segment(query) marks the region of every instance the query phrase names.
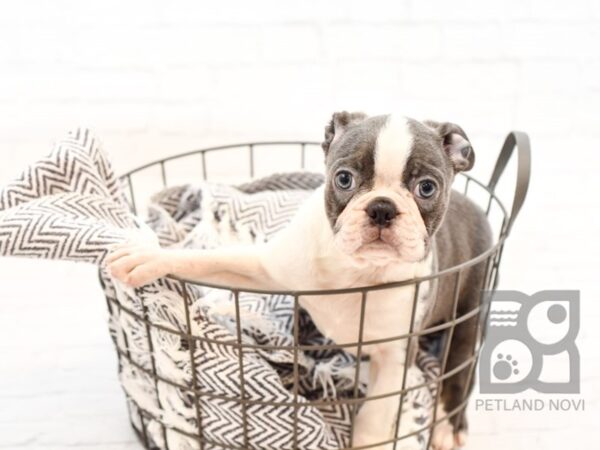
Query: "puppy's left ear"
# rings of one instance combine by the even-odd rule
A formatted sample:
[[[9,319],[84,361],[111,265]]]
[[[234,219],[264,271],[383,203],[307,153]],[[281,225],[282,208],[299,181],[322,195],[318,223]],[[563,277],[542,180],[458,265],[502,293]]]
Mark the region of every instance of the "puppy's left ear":
[[[445,151],[453,165],[455,172],[470,170],[473,166],[475,161],[475,154],[467,136],[463,129],[458,125],[448,122],[441,123],[432,121],[425,121],[425,124],[434,129],[442,138],[444,151]]]
[[[325,133],[324,140],[322,144],[322,147],[326,155],[328,152],[330,147],[335,140],[339,139],[349,126],[367,119],[367,115],[361,112],[351,112],[343,111],[334,113],[330,121],[325,128]]]

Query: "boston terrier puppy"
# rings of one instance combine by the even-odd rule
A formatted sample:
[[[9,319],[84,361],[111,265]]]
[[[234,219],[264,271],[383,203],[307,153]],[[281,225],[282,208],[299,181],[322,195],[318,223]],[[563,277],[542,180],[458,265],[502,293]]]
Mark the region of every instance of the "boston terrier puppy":
[[[325,183],[304,203],[288,226],[265,244],[226,247],[213,250],[166,249],[130,242],[115,248],[107,259],[108,267],[115,278],[133,286],[141,286],[168,274],[191,280],[263,290],[330,290],[377,285],[426,276],[473,258],[491,246],[491,234],[485,214],[475,205],[451,188],[456,172],[470,170],[474,162],[474,153],[466,134],[459,126],[449,123],[421,122],[398,115],[368,116],[362,113],[339,112],[334,114],[325,131],[324,149],[327,174]],[[412,364],[416,351],[407,339],[387,340],[410,332],[413,317],[413,332],[451,320],[454,313],[454,293],[458,292],[457,314],[463,314],[478,306],[485,268],[480,264],[463,269],[458,287],[453,276],[421,282],[415,297],[415,285],[396,286],[369,291],[366,298],[362,341],[379,341],[362,347],[362,354],[370,356],[368,397],[379,397],[364,402],[356,418],[352,445],[381,449],[392,449],[400,396],[388,394],[402,390],[405,364]],[[325,296],[313,295],[300,297],[300,302],[323,334],[338,344],[358,342],[362,294],[352,292]],[[437,418],[442,420],[435,428],[432,444],[436,450],[449,450],[466,442],[466,421],[462,412],[445,419],[444,415],[458,408],[470,392],[472,380],[468,368],[444,379]],[[452,334],[446,371],[450,371],[470,357],[475,347],[478,319],[474,316],[456,327]],[[397,449],[409,448],[400,441]]]

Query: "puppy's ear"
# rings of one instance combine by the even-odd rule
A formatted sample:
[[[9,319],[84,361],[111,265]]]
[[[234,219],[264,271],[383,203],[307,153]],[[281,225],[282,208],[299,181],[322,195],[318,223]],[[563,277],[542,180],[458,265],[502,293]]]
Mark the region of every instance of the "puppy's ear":
[[[475,160],[475,154],[467,136],[463,129],[458,125],[448,122],[441,123],[433,121],[425,121],[425,124],[434,129],[442,138],[444,150],[452,163],[456,172],[469,170],[473,167]]]
[[[350,125],[361,122],[367,118],[367,115],[361,112],[356,112],[350,113],[346,111],[334,113],[329,123],[325,128],[325,138],[322,144],[323,149],[326,155],[332,143],[338,139],[346,130]]]

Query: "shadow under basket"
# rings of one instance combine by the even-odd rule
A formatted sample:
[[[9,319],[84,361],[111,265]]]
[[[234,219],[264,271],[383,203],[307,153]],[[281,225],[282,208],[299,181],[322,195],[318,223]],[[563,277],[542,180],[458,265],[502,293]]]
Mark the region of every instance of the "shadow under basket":
[[[489,293],[495,291],[503,247],[526,197],[530,174],[530,149],[527,134],[511,131],[504,143],[488,183],[483,183],[465,174],[458,175],[454,188],[473,200],[485,211],[494,233],[494,244],[478,257],[428,276],[374,287],[346,289],[342,292],[360,295],[361,313],[355,342],[338,345],[321,336],[298,301],[304,295],[335,295],[342,291],[252,291],[233,286],[212,286],[169,277],[135,290],[113,283],[104,271],[100,273],[110,315],[110,329],[118,354],[120,379],[125,392],[132,426],[146,449],[276,449],[379,448],[384,445],[400,449],[411,439],[419,449],[430,448],[433,427],[445,419],[462,413],[468,404],[468,391],[463,392],[463,401],[450,412],[437,411],[443,381],[463,371],[473,380],[487,320]],[[457,313],[458,288],[454,289],[454,317],[448,322],[426,329],[414,329],[414,312],[409,332],[390,337],[384,341],[406,340],[420,343],[417,374],[412,377],[406,363],[402,389],[380,395],[375,399],[365,396],[365,374],[369,360],[364,353],[365,346],[376,344],[363,338],[366,305],[372,290],[414,286],[413,313],[422,284],[445,278],[458,287],[466,270],[477,265],[483,268],[484,274],[478,307],[463,314]],[[287,162],[296,160],[304,171],[312,151],[319,151],[319,144],[311,142],[257,142],[208,148],[171,156],[135,169],[121,177],[133,212],[138,213],[140,194],[186,182],[171,169],[177,167],[193,172],[197,167],[196,179],[212,181],[231,173],[222,165],[212,173],[210,164],[214,155],[227,153],[229,161],[248,169],[245,175],[256,179],[256,165],[263,150],[284,148]],[[364,402],[388,397],[398,399],[396,433],[387,441],[354,448],[351,437],[356,415]],[[448,366],[449,343],[455,328],[467,323],[477,327],[477,341],[470,355],[458,365]],[[496,195],[496,187],[516,147],[517,151],[517,174],[510,212]],[[170,203],[172,192],[167,189],[161,199],[172,217],[186,200],[179,197]],[[215,313],[209,304],[214,296],[227,299],[228,311]],[[404,419],[409,398],[412,406],[421,404],[421,416]],[[267,334],[259,314],[266,311],[277,326]],[[307,192],[319,182],[313,180],[302,187]],[[345,352],[352,347],[356,357]],[[191,197],[191,203],[204,201]],[[269,187],[284,189],[288,186]]]

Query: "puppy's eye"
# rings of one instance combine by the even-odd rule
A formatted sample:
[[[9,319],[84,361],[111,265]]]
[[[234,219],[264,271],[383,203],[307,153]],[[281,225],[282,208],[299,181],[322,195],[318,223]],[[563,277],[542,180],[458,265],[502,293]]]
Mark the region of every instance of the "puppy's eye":
[[[425,199],[431,198],[435,194],[437,187],[434,181],[427,179],[419,182],[416,186],[415,193],[419,197]]]
[[[355,187],[355,181],[353,176],[350,172],[345,170],[341,170],[336,174],[335,179],[335,183],[337,187],[343,190],[349,190]]]

